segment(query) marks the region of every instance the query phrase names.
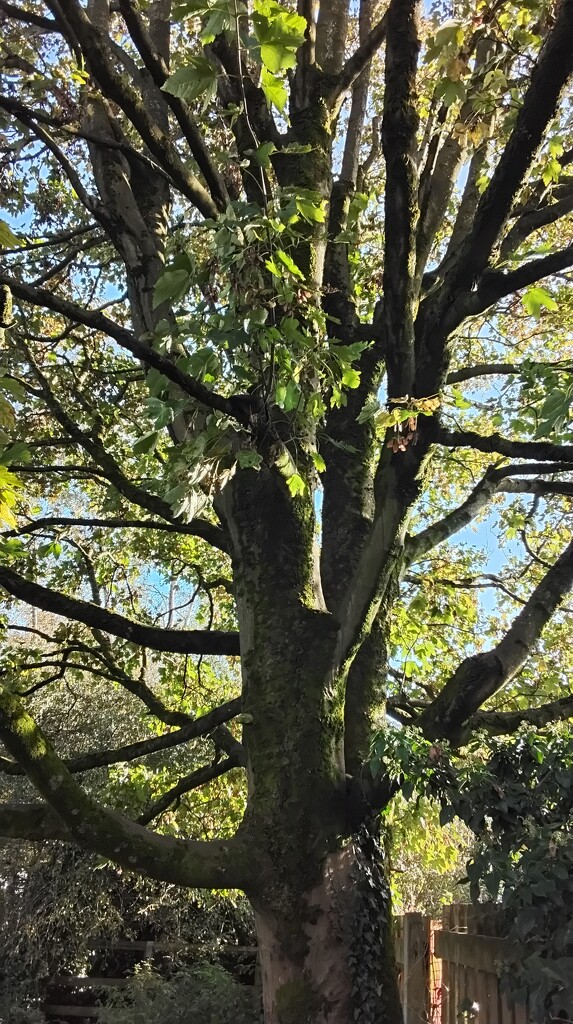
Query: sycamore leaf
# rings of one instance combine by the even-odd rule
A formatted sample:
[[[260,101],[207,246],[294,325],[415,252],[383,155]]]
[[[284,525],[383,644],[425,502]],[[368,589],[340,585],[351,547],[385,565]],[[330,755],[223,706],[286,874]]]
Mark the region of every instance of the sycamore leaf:
[[[262,168],[267,169],[271,168],[270,155],[276,151],[276,145],[272,142],[266,142],[258,147],[253,154],[256,161]],[[285,91],[285,100],[286,98],[286,89]]]
[[[185,270],[179,270],[171,271],[167,270],[159,278],[155,287],[153,299],[153,307],[156,308],[162,303],[167,300],[176,301],[182,297],[188,289],[190,278],[189,273]]]
[[[461,102],[465,99],[466,93],[466,89],[462,81],[445,78],[436,86],[436,95],[442,98],[445,106],[450,106],[457,102]]]
[[[287,484],[290,492],[293,497],[304,494],[306,490],[306,486],[305,482],[299,474],[295,473],[287,478]]]
[[[270,106],[274,105],[281,114],[285,109],[288,97],[286,86],[282,78],[272,72],[265,66],[263,66],[261,77],[261,86],[268,104]]]
[[[547,186],[552,182],[557,183],[559,180],[562,169],[561,163],[555,158],[551,157],[546,163],[543,169],[542,176],[543,183]]]
[[[0,427],[9,429],[13,429],[15,425],[15,414],[11,403],[0,397]]]
[[[141,437],[133,446],[133,450],[134,454],[146,454],[150,453],[155,449],[159,436],[159,431],[153,431]]]
[[[471,408],[471,402],[465,399],[461,391],[457,387],[452,387],[452,395],[454,402],[455,407],[459,409],[466,409]]]
[[[273,74],[294,67],[296,63],[296,50],[304,43],[306,26],[305,18],[286,9],[274,0],[255,0],[252,19],[255,37],[260,46],[262,64]]]
[[[209,11],[209,17],[205,26],[200,35],[200,39],[203,45],[207,45],[213,42],[220,35],[231,28],[232,22],[229,7],[218,6]]]
[[[570,410],[573,399],[573,385],[566,389],[554,388],[546,398],[540,410],[540,421],[535,432],[535,438],[552,436],[566,425],[570,417]]]
[[[22,240],[16,236],[8,224],[4,221],[0,219],[0,248],[4,249],[11,248],[15,248],[23,244]]]
[[[360,383],[360,372],[352,368],[349,368],[344,371],[342,378],[342,384],[345,386],[353,389],[358,387]]]
[[[295,199],[297,210],[302,217],[309,222],[321,223],[325,223],[326,217],[326,204],[324,200],[320,200],[318,203],[314,203],[305,198],[300,198],[296,197]]]
[[[245,449],[237,451],[236,455],[236,460],[239,466],[243,469],[251,468],[255,469],[259,469],[262,461],[262,457],[261,454],[250,449]]]
[[[162,87],[163,90],[188,102],[203,97],[203,110],[215,98],[217,86],[217,73],[203,53],[191,56],[188,64],[178,70],[168,78]]]
[[[381,411],[376,417],[376,422],[378,426],[385,429],[385,428],[399,424],[409,418],[411,414],[409,410],[402,408],[396,407],[391,410],[385,411]]]
[[[557,310],[558,306],[555,300],[548,291],[538,286],[534,286],[526,291],[522,297],[522,303],[527,313],[538,319],[543,307],[551,311]]]
[[[326,470],[326,464],[324,459],[320,453],[316,451],[311,451],[311,456],[312,460],[317,472],[321,473]]]
[[[14,529],[18,524],[12,509],[16,502],[17,498],[17,493],[21,488],[21,484],[17,477],[4,466],[0,465],[0,521]]]
[[[296,66],[296,53],[292,50],[277,44],[263,44],[261,47],[261,58],[264,65],[271,73],[275,74],[280,71],[291,69]]]
[[[462,44],[464,37],[464,31],[460,21],[452,19],[443,23],[430,40],[427,49],[425,59],[427,63],[436,58],[444,51],[447,53],[454,51]]]
[[[283,406],[286,411],[291,411],[299,406],[301,399],[301,390],[297,382],[293,379],[291,379],[286,387],[283,400]]]
[[[300,279],[304,279],[304,275],[295,263],[291,256],[283,250],[280,249],[276,251],[276,256],[280,261],[289,271],[292,274]]]
[[[361,410],[357,418],[357,421],[360,425],[375,418],[380,411],[380,407],[378,401],[374,400],[365,404]]]

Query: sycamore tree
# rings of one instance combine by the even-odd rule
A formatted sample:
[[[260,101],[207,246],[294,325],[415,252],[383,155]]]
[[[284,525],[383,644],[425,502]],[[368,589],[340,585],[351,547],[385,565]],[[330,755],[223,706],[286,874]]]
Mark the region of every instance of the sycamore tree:
[[[387,868],[377,822],[399,789],[404,802],[443,783],[476,831],[521,824],[516,849],[544,834],[556,863],[558,825],[571,813],[571,756],[559,753],[573,709],[564,599],[573,578],[573,547],[570,542],[572,349],[572,146],[573,0],[360,1],[190,0],[0,0],[2,259],[1,487],[3,623],[0,735],[4,748],[0,835],[75,844],[135,873],[186,887],[243,889],[254,909],[261,952],[265,1024],[334,1024],[401,1019],[390,938]],[[556,791],[543,802],[531,780]],[[513,857],[502,843],[496,864]]]

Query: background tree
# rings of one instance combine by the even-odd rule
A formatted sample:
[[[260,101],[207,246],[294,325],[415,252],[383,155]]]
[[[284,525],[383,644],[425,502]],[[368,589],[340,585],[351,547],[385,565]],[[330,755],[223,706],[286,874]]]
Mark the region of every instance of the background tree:
[[[570,77],[573,70],[573,0],[420,5],[412,0],[297,4],[151,0],[0,2],[2,17],[4,244],[1,511],[6,524],[0,582],[7,596],[0,724],[6,780],[24,773],[39,795],[1,808],[0,831],[6,837],[73,842],[135,872],[183,886],[241,888],[254,907],[262,960],[266,1024],[401,1019],[389,929],[389,890],[375,821],[398,789],[412,800],[424,777],[452,792],[474,731],[510,736],[573,715],[563,600],[573,577],[573,548],[569,540],[571,355],[569,269],[573,264]],[[103,682],[118,705],[133,701],[132,737],[115,739],[113,715],[98,697]],[[79,712],[64,721],[45,701],[48,685],[76,693]],[[198,828],[197,807],[216,793],[236,801],[218,829],[220,798]],[[103,746],[85,750],[82,716],[101,716]],[[486,558],[493,522],[506,560]],[[475,523],[479,549],[452,538]],[[384,728],[385,710],[403,724],[398,734]],[[171,751],[159,772],[145,758]]]

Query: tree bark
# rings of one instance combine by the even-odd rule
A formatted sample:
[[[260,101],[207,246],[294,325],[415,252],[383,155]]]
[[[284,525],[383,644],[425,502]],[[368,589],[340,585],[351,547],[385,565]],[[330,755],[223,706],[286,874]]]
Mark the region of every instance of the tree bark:
[[[367,1024],[403,1024],[390,922],[390,898],[378,844],[371,834],[364,833],[326,856],[315,884],[294,898],[288,880],[283,879],[283,914],[276,906],[268,905],[265,896],[254,900],[263,987],[264,1024]]]
[[[255,911],[261,952],[265,1024],[352,1024],[384,1021],[400,1024],[401,1014],[390,931],[390,901],[382,851],[374,835],[360,826],[365,813],[351,820],[344,752],[343,702],[347,683],[345,670],[333,672],[339,625],[326,608],[317,576],[318,553],[315,540],[315,513],[311,492],[292,501],[279,468],[262,466],[258,472],[246,470],[234,475],[219,500],[218,510],[227,531],[233,564],[241,642],[243,689],[244,741],[248,757],[248,802],[241,833],[257,861],[254,885],[246,889]]]

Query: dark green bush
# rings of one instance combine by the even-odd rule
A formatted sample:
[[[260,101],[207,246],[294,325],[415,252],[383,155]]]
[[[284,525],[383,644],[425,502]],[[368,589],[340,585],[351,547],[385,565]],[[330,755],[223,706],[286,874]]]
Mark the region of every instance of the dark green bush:
[[[125,989],[113,992],[106,1006],[100,1009],[100,1024],[191,1024],[259,1024],[260,1016],[253,989],[238,983],[218,965],[206,963],[189,966],[182,965],[168,978],[163,978],[151,965],[143,964],[138,968]]]

